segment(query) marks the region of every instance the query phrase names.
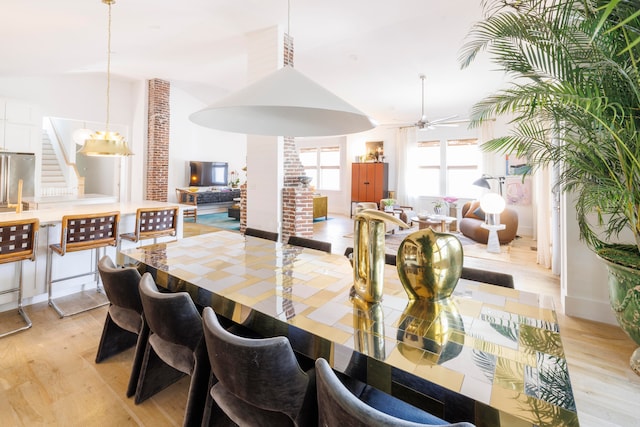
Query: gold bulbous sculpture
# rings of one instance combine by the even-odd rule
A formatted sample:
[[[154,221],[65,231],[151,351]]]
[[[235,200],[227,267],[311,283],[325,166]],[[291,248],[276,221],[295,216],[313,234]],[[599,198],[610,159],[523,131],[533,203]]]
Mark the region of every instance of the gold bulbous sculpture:
[[[410,228],[407,224],[394,216],[374,209],[366,209],[356,214],[354,221],[354,249],[353,256],[354,288],[356,293],[366,302],[377,302],[381,300],[383,288],[385,260],[385,241],[386,223],[396,224],[403,228]]]
[[[416,363],[440,364],[459,355],[464,344],[464,322],[453,299],[448,298],[436,301],[422,299],[409,301],[398,323],[397,339],[399,352],[409,360]]]
[[[410,300],[418,299],[437,300],[448,298],[452,293],[460,277],[463,264],[463,250],[459,239],[450,234],[436,232],[430,229],[423,229],[408,235],[399,246],[397,257],[397,269],[400,280]]]

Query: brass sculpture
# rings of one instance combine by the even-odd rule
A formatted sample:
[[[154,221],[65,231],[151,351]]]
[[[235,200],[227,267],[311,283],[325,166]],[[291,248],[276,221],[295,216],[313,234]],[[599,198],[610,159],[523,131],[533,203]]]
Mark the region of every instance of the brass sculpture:
[[[410,300],[420,299],[437,300],[448,298],[452,293],[460,277],[463,264],[463,250],[459,239],[450,234],[436,232],[430,229],[424,229],[413,233],[406,237],[399,246],[397,258],[397,268],[400,280]]]
[[[464,322],[453,299],[449,298],[435,301],[423,299],[419,300],[410,300],[400,319],[397,333],[398,349],[407,359],[415,363],[428,364],[440,364],[452,359],[459,355],[464,344]]]
[[[402,228],[410,228],[407,224],[394,216],[374,209],[367,209],[356,214],[354,222],[354,248],[353,257],[354,287],[355,291],[364,301],[372,303],[380,301],[382,296],[385,264],[385,242],[386,222],[397,224]]]
[[[383,361],[386,357],[385,350],[384,315],[381,303],[370,303],[365,301],[352,290],[350,297],[353,306],[354,348],[356,351]]]

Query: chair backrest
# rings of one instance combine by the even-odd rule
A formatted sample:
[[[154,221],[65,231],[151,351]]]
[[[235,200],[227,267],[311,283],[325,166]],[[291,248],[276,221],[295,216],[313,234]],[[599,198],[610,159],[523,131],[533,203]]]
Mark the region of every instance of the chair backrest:
[[[185,292],[165,293],[159,292],[153,278],[149,273],[145,273],[139,282],[140,296],[142,302],[144,317],[151,331],[165,341],[185,346],[194,351],[202,338],[202,320],[189,294]]]
[[[361,401],[346,388],[335,374],[325,359],[320,358],[315,361],[319,422],[319,426],[338,426],[342,425],[355,426],[402,426],[413,427],[422,426],[422,424],[402,420],[383,413]]]
[[[187,208],[183,209],[183,217],[192,217],[196,218],[197,214],[197,193],[184,190],[180,189],[176,189],[177,203],[184,204],[194,206],[191,208]]]
[[[397,260],[397,256],[393,254],[385,254],[385,264],[396,266]],[[345,249],[344,256],[347,257],[352,263],[353,253],[353,247],[348,247]]]
[[[176,205],[175,207],[157,208],[139,208],[136,213],[135,235],[138,240],[166,236],[175,236],[179,209]]]
[[[514,283],[513,276],[509,274],[477,269],[466,267],[462,267],[461,278],[464,279],[481,282],[513,289],[514,287]]]
[[[474,427],[467,422],[451,424],[424,424],[405,420],[389,415],[370,406],[359,399],[340,381],[325,359],[320,358],[315,361],[319,423],[320,426],[359,426],[363,427],[374,426],[414,427],[435,425],[458,426]]]
[[[279,235],[277,232],[271,232],[257,229],[253,228],[246,228],[245,231],[245,236],[250,236],[257,237],[273,241],[278,241]]]
[[[138,270],[134,267],[126,267],[122,268],[116,267],[110,257],[105,255],[99,260],[98,267],[99,273],[107,296],[111,304],[128,309],[130,309],[142,314],[142,305],[139,292],[139,283],[141,276]]]
[[[240,337],[229,332],[221,326],[215,313],[210,307],[206,307],[203,312],[204,334],[212,371],[222,387],[240,399],[256,407],[286,414],[294,421],[305,416],[309,409],[304,407],[311,397],[315,402],[315,386],[308,375],[300,368],[288,339],[284,336],[256,339]],[[310,388],[313,395],[307,395]]]
[[[117,233],[120,215],[118,211],[90,214],[67,215],[62,217],[61,249],[61,253],[77,251],[107,246],[116,246],[117,242]]]
[[[28,259],[35,260],[35,256],[36,238],[39,227],[39,221],[36,217],[30,219],[0,222],[0,264],[14,262]]]
[[[326,242],[313,239],[296,236],[290,236],[288,240],[288,244],[307,248],[314,249],[326,252],[331,254],[331,249],[332,245],[330,242]]]

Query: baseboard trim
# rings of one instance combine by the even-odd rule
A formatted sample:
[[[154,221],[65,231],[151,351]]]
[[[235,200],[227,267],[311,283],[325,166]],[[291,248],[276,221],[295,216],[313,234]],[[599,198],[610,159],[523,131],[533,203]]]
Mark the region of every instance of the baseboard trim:
[[[577,297],[565,296],[564,301],[564,311],[567,316],[577,317],[585,319],[609,324],[618,325],[617,321],[608,301],[596,301]]]

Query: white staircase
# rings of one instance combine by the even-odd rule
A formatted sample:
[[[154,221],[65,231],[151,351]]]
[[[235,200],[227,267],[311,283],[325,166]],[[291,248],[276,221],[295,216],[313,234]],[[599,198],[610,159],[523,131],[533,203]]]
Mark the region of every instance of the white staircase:
[[[42,148],[42,164],[41,187],[41,194],[44,196],[50,195],[49,196],[66,194],[68,193],[67,184],[51,142],[49,137],[46,132],[43,133]]]

